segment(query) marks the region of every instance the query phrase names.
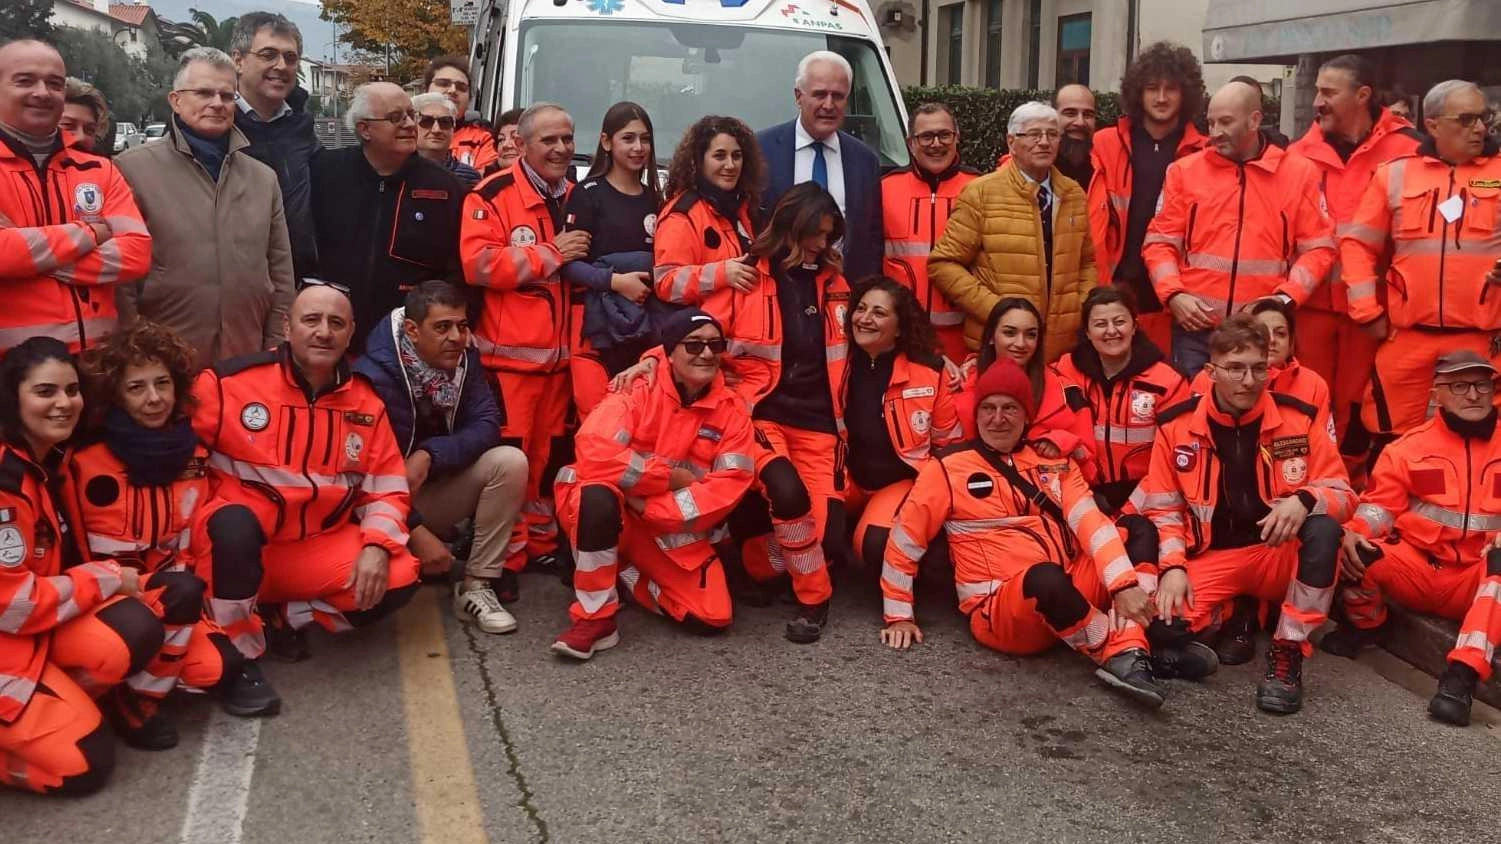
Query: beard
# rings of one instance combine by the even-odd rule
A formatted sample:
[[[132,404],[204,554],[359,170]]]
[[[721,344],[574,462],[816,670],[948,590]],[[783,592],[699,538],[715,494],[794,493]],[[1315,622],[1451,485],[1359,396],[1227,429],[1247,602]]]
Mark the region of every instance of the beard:
[[[1061,139],[1056,164],[1060,172],[1087,188],[1092,171],[1091,153],[1092,147],[1092,139],[1081,140],[1064,134]]]

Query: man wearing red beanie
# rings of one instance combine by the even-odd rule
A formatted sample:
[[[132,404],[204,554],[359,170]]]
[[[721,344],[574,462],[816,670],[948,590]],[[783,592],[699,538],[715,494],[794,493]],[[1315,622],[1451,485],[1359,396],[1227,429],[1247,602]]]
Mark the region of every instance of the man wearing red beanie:
[[[1077,465],[1065,458],[1045,460],[1026,443],[1025,436],[1033,409],[1031,385],[1025,373],[1010,358],[1000,358],[980,378],[976,386],[976,440],[926,464],[890,530],[881,580],[886,624],[881,640],[893,649],[923,641],[913,611],[913,580],[929,542],[941,530],[947,531],[961,611],[969,616],[972,635],[982,644],[1008,654],[1027,655],[1043,652],[1059,638],[1097,663],[1096,677],[1135,701],[1152,708],[1161,707],[1166,692],[1153,676],[1144,628],[1150,621],[1150,602],[1113,525],[1098,509]],[[1115,621],[1103,611],[1114,607]]]

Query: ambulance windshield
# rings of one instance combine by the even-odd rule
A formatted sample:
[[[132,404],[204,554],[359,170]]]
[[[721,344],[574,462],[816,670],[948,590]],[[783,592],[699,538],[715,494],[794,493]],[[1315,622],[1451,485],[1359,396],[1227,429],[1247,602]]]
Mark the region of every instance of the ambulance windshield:
[[[523,22],[520,37],[517,100],[523,102],[553,101],[566,104],[576,121],[577,152],[584,157],[593,153],[604,113],[615,101],[630,100],[642,105],[653,118],[656,158],[665,166],[685,131],[700,117],[713,114],[740,117],[755,131],[794,119],[793,84],[797,63],[805,54],[822,49],[834,50],[849,59],[856,75],[844,129],[877,151],[884,165],[906,165],[908,156],[896,98],[872,42],[861,39],[820,33],[700,24],[601,21],[584,24],[571,20]]]

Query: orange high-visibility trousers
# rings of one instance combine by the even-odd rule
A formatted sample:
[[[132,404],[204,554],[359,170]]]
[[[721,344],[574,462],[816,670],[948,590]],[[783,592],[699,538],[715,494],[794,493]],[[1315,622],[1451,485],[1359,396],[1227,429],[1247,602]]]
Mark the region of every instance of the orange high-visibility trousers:
[[[940,353],[956,365],[962,365],[965,360],[972,352],[968,349],[964,336],[963,323],[956,325],[942,325],[933,327]]]
[[[846,493],[847,510],[852,514],[859,513],[853,539],[855,551],[865,559],[866,564],[879,569],[884,558],[885,544],[899,507],[915,484],[915,479],[895,482],[872,492],[851,484]],[[867,540],[878,543],[866,553]],[[872,530],[881,532],[872,536]]]
[[[566,371],[542,375],[505,372],[496,372],[508,419],[502,429],[502,439],[520,447],[528,459],[528,477],[524,501],[507,549],[505,569],[518,572],[525,567],[528,557],[554,553],[557,547],[557,533],[552,496],[553,477],[558,467],[551,464],[558,443],[564,436],[571,396],[569,375]]]
[[[1190,559],[1187,568],[1192,589],[1193,606],[1188,611],[1187,619],[1191,630],[1196,633],[1223,622],[1235,596],[1246,595],[1265,601],[1281,601],[1281,614],[1273,640],[1299,643],[1306,657],[1313,651],[1307,637],[1326,621],[1335,586],[1307,584],[1298,578],[1300,566],[1300,542],[1295,539],[1274,547],[1261,544],[1235,549],[1210,550]],[[1334,563],[1331,558],[1326,564],[1332,573]]]
[[[1343,443],[1351,421],[1359,409],[1371,379],[1371,369],[1380,343],[1365,332],[1347,316],[1318,310],[1300,310],[1296,317],[1295,351],[1298,361],[1323,377],[1329,386],[1337,437]]]
[[[1492,661],[1497,648],[1501,646],[1501,565],[1490,571],[1485,560],[1467,566],[1433,565],[1425,553],[1405,542],[1377,542],[1383,556],[1369,565],[1360,585],[1345,587],[1339,594],[1350,622],[1358,628],[1374,628],[1385,622],[1387,617],[1386,599],[1390,599],[1415,612],[1435,615],[1460,622],[1460,630],[1454,647],[1446,659],[1463,663],[1474,669],[1483,682],[1492,675]]]
[[[1471,350],[1501,367],[1501,356],[1493,353],[1492,332],[1464,332],[1438,333],[1398,328],[1376,351],[1368,399],[1362,406],[1362,421],[1368,430],[1374,433],[1401,435],[1427,419],[1434,367],[1439,355],[1458,350]]]
[[[757,580],[771,580],[783,573],[789,573],[799,604],[818,605],[832,597],[832,584],[828,572],[822,543],[830,509],[842,494],[837,488],[839,442],[834,434],[811,431],[764,420],[754,420],[756,488],[771,503],[773,531],[771,535],[751,538],[744,543],[742,558],[747,572]],[[778,483],[767,484],[766,471],[778,458],[790,462],[812,505],[808,512],[779,514],[779,499],[788,492]]]
[[[142,577],[147,589],[142,596],[155,612],[159,607],[165,634],[161,649],[145,668],[126,679],[126,685],[137,693],[156,699],[163,698],[180,684],[198,690],[211,690],[227,677],[238,673],[243,659],[221,627],[204,613],[206,583],[186,570],[168,568]]]
[[[1145,335],[1162,353],[1165,358],[1171,361],[1172,332],[1174,321],[1170,310],[1155,312],[1142,313],[1137,316],[1137,332]]]
[[[1060,640],[1099,665],[1129,649],[1149,650],[1144,629],[1133,622],[1117,632],[1106,613],[1112,602],[1094,561],[1085,554],[1064,566],[1041,562],[1005,582],[970,614],[970,629],[975,639],[984,646],[1012,655],[1030,655],[1041,653]]]

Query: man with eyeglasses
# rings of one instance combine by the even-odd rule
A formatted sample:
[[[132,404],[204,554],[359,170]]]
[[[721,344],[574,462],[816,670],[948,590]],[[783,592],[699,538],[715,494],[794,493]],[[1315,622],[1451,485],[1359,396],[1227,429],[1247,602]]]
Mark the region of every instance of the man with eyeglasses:
[[[624,584],[635,604],[699,634],[716,633],[731,624],[732,608],[724,569],[711,543],[711,533],[728,517],[753,481],[753,430],[747,406],[724,383],[720,367],[727,345],[721,326],[713,316],[694,307],[675,312],[659,329],[669,366],[666,377],[636,379],[626,390],[609,394],[584,421],[575,439],[577,460],[557,473],[558,519],[575,546],[573,623],[550,648],[557,655],[584,661],[619,642],[615,617],[619,608],[617,582]]]
[[[947,106],[937,102],[920,104],[911,114],[907,143],[912,162],[910,167],[892,172],[883,178],[881,192],[884,209],[885,274],[911,288],[935,329],[947,366],[955,369],[969,354],[964,342],[964,311],[954,306],[928,279],[927,258],[943,231],[961,190],[980,175],[959,161],[960,136],[955,118]]]
[[[1001,298],[1016,296],[1028,299],[1042,314],[1046,333],[1039,352],[1049,364],[1071,350],[1078,340],[1083,298],[1097,285],[1084,188],[1055,168],[1061,133],[1058,112],[1043,102],[1028,102],[1014,110],[1008,120],[1009,161],[995,171],[975,179],[960,193],[947,225],[929,257],[928,270],[935,285],[967,315],[964,330],[967,348],[977,349],[991,338],[981,336],[992,309]]]
[[[467,186],[472,188],[481,178],[480,172],[462,161],[451,151],[451,143],[457,121],[453,102],[442,94],[426,93],[413,97],[412,103],[418,114],[418,133],[417,150],[419,155],[428,160],[441,165]]]
[[[1339,245],[1343,279],[1349,290],[1349,316],[1382,342],[1376,353],[1369,399],[1362,409],[1362,421],[1376,436],[1375,449],[1422,423],[1427,413],[1434,362],[1445,352],[1466,349],[1501,363],[1501,268],[1501,161],[1496,143],[1487,135],[1490,116],[1483,92],[1472,82],[1450,79],[1432,87],[1422,101],[1428,137],[1412,156],[1398,158],[1378,167]]]
[[[1156,295],[1173,316],[1171,360],[1175,368],[1192,380],[1210,357],[1206,341],[1214,326],[1258,300],[1274,296],[1300,306],[1322,285],[1336,257],[1333,222],[1320,189],[1320,172],[1308,159],[1271,144],[1260,131],[1262,116],[1260,90],[1241,82],[1230,82],[1214,94],[1209,105],[1210,147],[1169,164],[1158,210],[1148,227],[1141,251]]]
[[[294,272],[286,219],[275,172],[245,152],[248,141],[235,125],[236,73],[230,56],[214,48],[200,47],[184,52],[168,99],[174,113],[165,142],[138,146],[119,155],[116,162],[131,185],[153,240],[152,272],[141,282],[120,286],[117,299],[123,323],[139,318],[163,324],[181,336],[195,351],[195,370],[221,360],[274,348],[285,338],[286,315],[293,293]]]
[[[314,132],[314,117],[305,110],[309,94],[297,83],[303,44],[298,26],[282,15],[269,12],[249,12],[238,17],[231,35],[229,52],[239,75],[235,117],[236,126],[249,142],[246,153],[268,165],[278,177],[292,250],[295,278],[312,275],[316,266],[316,244],[312,219],[311,162],[322,148]]]
[[[457,123],[451,139],[451,153],[459,161],[486,176],[500,169],[497,159],[496,136],[490,126],[482,120],[477,112],[471,112],[472,92],[468,60],[461,55],[444,55],[432,60],[424,77],[423,90],[427,93],[441,94],[453,104]]]
[[[1433,371],[1432,399],[1439,413],[1387,447],[1378,459],[1353,518],[1345,526],[1341,572],[1345,585],[1339,596],[1347,622],[1320,642],[1322,650],[1353,659],[1362,648],[1378,643],[1386,629],[1388,598],[1412,611],[1433,614],[1460,622],[1460,631],[1428,711],[1437,720],[1461,726],[1468,725],[1475,685],[1492,677],[1496,648],[1501,645],[1501,496],[1496,495],[1501,476],[1501,445],[1495,403],[1497,369],[1486,357],[1465,349],[1442,354]]]
[[[326,151],[314,161],[313,208],[318,250],[318,276],[341,284],[351,290],[357,330],[351,351],[360,353],[369,329],[403,302],[406,293],[423,281],[435,278],[458,282],[462,276],[458,254],[459,220],[467,187],[442,166],[417,155],[418,115],[407,92],[391,82],[374,82],[356,88],[344,120],[359,138],[359,146]]]
[[[1156,658],[1170,665],[1180,652],[1201,651],[1192,640],[1218,622],[1221,607],[1239,594],[1282,603],[1281,615],[1267,657],[1267,669],[1255,695],[1259,709],[1288,715],[1302,708],[1302,663],[1313,649],[1307,637],[1324,623],[1333,596],[1341,525],[1354,511],[1355,498],[1321,409],[1267,388],[1270,337],[1266,328],[1248,313],[1237,313],[1224,320],[1209,336],[1211,392],[1161,410],[1148,473],[1131,500],[1159,531],[1159,579],[1155,598],[1157,618],[1148,631]]]

